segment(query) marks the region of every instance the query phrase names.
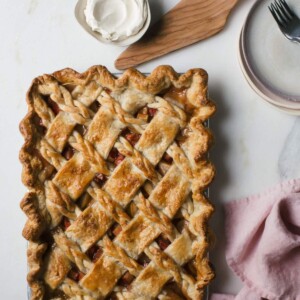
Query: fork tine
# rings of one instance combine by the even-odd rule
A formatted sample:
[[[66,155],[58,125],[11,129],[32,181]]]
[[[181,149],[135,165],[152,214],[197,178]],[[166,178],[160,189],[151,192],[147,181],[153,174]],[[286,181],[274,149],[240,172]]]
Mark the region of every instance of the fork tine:
[[[283,26],[282,22],[278,16],[277,15],[275,9],[275,7],[272,2],[271,5],[268,7],[274,18],[280,28],[284,27]]]
[[[277,1],[275,0],[274,4],[271,4],[271,5],[275,11],[277,15],[277,16],[281,21],[282,25],[287,24],[287,20],[286,19],[282,13],[280,7],[278,5]]]
[[[291,17],[297,17],[294,12],[293,12],[289,6],[286,2],[285,0],[279,0],[281,4],[285,7],[286,11],[290,14]]]
[[[275,0],[275,3],[278,8],[281,12],[283,16],[284,15],[287,21],[291,20],[292,18],[287,12],[285,8],[281,3],[280,0],[277,2],[277,0]]]

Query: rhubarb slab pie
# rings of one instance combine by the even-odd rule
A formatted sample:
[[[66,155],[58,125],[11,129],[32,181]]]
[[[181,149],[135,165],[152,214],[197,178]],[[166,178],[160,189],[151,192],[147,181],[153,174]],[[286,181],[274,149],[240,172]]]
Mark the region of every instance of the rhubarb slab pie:
[[[22,234],[28,241],[28,281],[31,291],[31,299],[161,299],[202,299],[205,287],[214,277],[207,255],[209,238],[207,222],[214,209],[204,194],[214,175],[214,168],[207,158],[208,149],[212,141],[212,135],[204,125],[207,120],[215,111],[215,106],[207,97],[207,73],[201,69],[193,69],[180,76],[169,66],[159,66],[147,77],[132,68],[116,79],[104,66],[94,66],[82,74],[66,69],[34,79],[27,95],[28,113],[19,126],[26,142],[20,153],[23,170],[22,178],[29,191],[21,202],[21,207],[28,218]]]

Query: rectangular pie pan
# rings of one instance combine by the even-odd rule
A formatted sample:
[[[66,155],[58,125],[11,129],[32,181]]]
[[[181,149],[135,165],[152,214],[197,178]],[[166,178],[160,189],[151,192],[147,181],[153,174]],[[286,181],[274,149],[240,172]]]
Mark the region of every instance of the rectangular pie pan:
[[[207,286],[205,292],[204,300],[209,300],[209,286]],[[27,299],[30,300],[31,298],[31,291],[29,285],[27,285]],[[204,125],[208,128],[210,128],[210,121],[208,120],[204,122]],[[209,189],[208,187],[204,193],[207,198],[209,198]],[[118,77],[124,73],[111,73],[115,76]],[[149,73],[142,73],[147,76],[151,74]],[[182,75],[182,73],[178,73],[181,75]],[[28,270],[29,272],[29,268],[28,266]],[[208,155],[209,157],[209,152]],[[209,252],[208,255],[209,257]]]

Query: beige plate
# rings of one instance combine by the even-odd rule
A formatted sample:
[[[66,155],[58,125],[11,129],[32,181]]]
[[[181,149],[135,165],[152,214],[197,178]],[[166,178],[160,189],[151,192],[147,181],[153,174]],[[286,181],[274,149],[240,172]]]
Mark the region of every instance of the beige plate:
[[[247,68],[245,64],[244,59],[240,50],[239,56],[239,60],[242,71],[248,83],[253,90],[264,100],[266,104],[282,112],[284,112],[293,115],[300,115],[300,109],[292,109],[280,106],[273,103],[268,96],[265,95],[254,83],[251,79],[251,74],[249,74],[249,70]]]
[[[300,52],[300,46],[287,40],[280,31],[268,8],[272,0],[257,0],[250,11],[243,28],[241,32],[239,48],[240,62],[243,71],[247,80],[251,86],[264,100],[283,111],[294,114],[299,115],[300,105],[300,84],[299,86],[300,70],[299,58]],[[300,5],[298,0],[289,0],[288,2],[297,13],[300,13]]]
[[[75,16],[78,22],[83,28],[88,33],[99,41],[107,44],[111,44],[124,47],[132,44],[139,40],[145,33],[149,27],[151,19],[151,13],[148,1],[146,1],[147,5],[148,16],[143,27],[137,34],[130,37],[124,40],[120,41],[109,41],[103,38],[100,33],[93,31],[86,22],[86,19],[84,14],[84,10],[86,6],[87,0],[79,0],[76,5],[75,10]]]

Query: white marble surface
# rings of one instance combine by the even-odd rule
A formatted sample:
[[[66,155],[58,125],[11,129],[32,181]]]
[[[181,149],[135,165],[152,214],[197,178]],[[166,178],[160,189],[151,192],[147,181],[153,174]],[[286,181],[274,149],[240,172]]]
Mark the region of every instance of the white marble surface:
[[[212,222],[219,242],[211,255],[217,270],[218,276],[212,286],[213,291],[234,293],[240,289],[240,283],[226,266],[224,255],[223,222],[221,206],[224,202],[257,192],[266,187],[276,183],[282,178],[297,177],[300,171],[298,157],[299,149],[300,123],[297,118],[283,114],[265,105],[247,84],[239,68],[237,56],[239,34],[243,23],[253,1],[241,0],[230,17],[225,30],[218,35],[207,40],[141,66],[140,70],[148,72],[160,64],[171,64],[178,71],[183,72],[192,67],[203,67],[210,73],[210,94],[218,106],[218,113],[211,123],[212,128],[216,136],[216,143],[211,156],[218,170],[218,175],[211,189],[212,199],[218,209]],[[68,66],[82,72],[91,65],[104,64],[112,71],[116,71],[113,62],[122,49],[101,44],[85,33],[76,22],[73,12],[76,1],[47,0],[0,0],[0,34],[1,38],[0,55],[0,147],[1,166],[0,171],[0,188],[2,197],[0,215],[0,260],[1,270],[0,275],[1,299],[26,299],[26,242],[20,235],[26,218],[18,207],[25,190],[20,181],[21,168],[18,158],[18,153],[23,141],[18,129],[18,124],[26,112],[25,94],[32,78],[43,73],[54,71]],[[176,3],[176,0],[150,0],[154,15],[154,19]]]

